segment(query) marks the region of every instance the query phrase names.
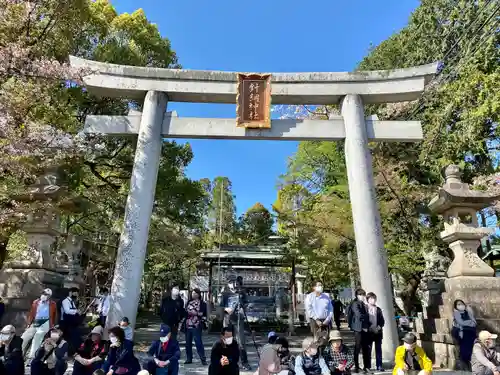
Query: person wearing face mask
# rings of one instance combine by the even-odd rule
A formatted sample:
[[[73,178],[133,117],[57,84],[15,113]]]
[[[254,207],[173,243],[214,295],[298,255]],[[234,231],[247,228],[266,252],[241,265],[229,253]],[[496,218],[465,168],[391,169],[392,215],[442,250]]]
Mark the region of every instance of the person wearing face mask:
[[[123,330],[118,325],[108,330],[109,338],[109,345],[107,358],[102,367],[103,370],[109,375],[136,375],[141,369],[140,363],[134,355],[132,343],[125,339],[125,335]]]
[[[410,372],[414,373],[418,373],[418,375],[432,375],[432,361],[427,356],[423,348],[417,345],[417,337],[412,333],[407,333],[403,338],[403,344],[396,349],[395,356],[395,365],[393,371],[393,375],[405,375]]]
[[[41,346],[37,351],[34,358],[31,363],[31,367],[30,371],[31,375],[64,375],[67,369],[67,361],[69,344],[63,339],[62,331],[57,327],[53,327],[47,334]]]
[[[351,370],[354,365],[354,357],[352,351],[345,345],[343,343],[342,337],[340,331],[332,331],[329,336],[329,344],[326,349],[324,353],[324,358],[327,365],[330,370],[332,375],[346,375],[350,374]]]
[[[100,298],[99,299],[97,306],[97,311],[99,314],[99,324],[103,327],[105,327],[107,317],[109,312],[110,306],[110,299],[109,292],[107,288],[102,288],[102,291],[101,289],[102,294]]]
[[[375,351],[376,365],[377,371],[384,371],[382,364],[382,344],[383,332],[382,328],[385,326],[385,322],[381,308],[376,305],[377,300],[377,296],[373,293],[368,293],[367,296],[368,307],[368,311],[370,326],[368,333],[369,333],[369,353],[371,353],[372,346],[375,345]],[[371,357],[370,360],[371,363]]]
[[[133,329],[130,325],[130,323],[128,317],[123,317],[119,323],[118,324],[123,330],[125,334],[125,339],[133,343],[133,337],[134,333]]]
[[[306,308],[309,319],[312,334],[316,341],[321,345],[325,345],[328,339],[328,335],[333,315],[333,307],[332,302],[329,296],[323,292],[323,287],[322,283],[318,281],[315,285],[314,290],[306,299],[307,303]]]
[[[27,318],[27,327],[22,336],[23,342],[23,353],[29,358],[33,358],[37,350],[40,346],[44,339],[44,337],[51,328],[54,327],[57,322],[57,303],[51,299],[52,293],[52,289],[44,289],[39,299],[37,299],[33,302]]]
[[[207,305],[201,298],[201,291],[197,288],[195,288],[192,293],[192,299],[187,303],[186,310],[187,316],[185,322],[186,333],[185,337],[186,343],[186,359],[185,364],[189,364],[192,363],[192,346],[193,338],[195,343],[198,354],[203,366],[207,365],[202,337],[203,328],[207,317]]]
[[[226,327],[230,326],[234,327],[234,332],[240,347],[240,356],[242,368],[247,371],[251,370],[248,360],[246,349],[245,322],[246,318],[245,310],[248,304],[247,294],[242,284],[242,278],[240,277],[235,278],[232,274],[228,279],[228,290],[225,291],[222,296],[222,305],[224,313],[224,326]]]
[[[238,364],[240,355],[240,349],[238,343],[233,336],[233,330],[232,326],[222,328],[220,339],[214,343],[211,352],[211,359],[208,372],[209,375],[239,375],[240,372]]]
[[[12,325],[7,325],[1,329],[0,334],[0,374],[19,375],[24,375],[24,370],[25,372],[22,350],[22,339],[15,334],[15,327]]]
[[[302,346],[303,352],[295,358],[295,375],[330,375],[330,372],[326,363],[324,359],[321,355],[318,350],[318,345],[313,337],[309,337],[304,339]]]
[[[80,326],[82,321],[77,307],[77,303],[79,291],[78,288],[71,288],[67,297],[61,302],[61,327],[64,333],[65,339],[69,342],[70,348],[70,354],[71,356],[80,345],[81,341]]]
[[[107,346],[105,340],[102,339],[103,329],[101,326],[95,326],[88,337],[81,345],[77,351],[74,359],[75,359],[73,370],[73,375],[92,375],[96,369],[100,369],[107,355]]]
[[[150,358],[145,367],[151,375],[177,375],[179,371],[179,363],[181,354],[179,344],[176,339],[172,337],[171,331],[170,327],[164,325],[161,327],[160,334],[160,339],[152,342],[150,349],[149,347],[148,355]]]
[[[178,287],[174,286],[171,291],[170,295],[164,298],[162,301],[160,309],[160,316],[163,323],[171,328],[173,338],[177,338],[178,328],[181,321],[185,316],[184,303],[180,295],[180,291]]]
[[[473,375],[500,375],[500,352],[497,351],[496,346],[496,340],[498,336],[487,331],[480,331],[478,337],[474,344],[471,359],[471,366]]]
[[[370,336],[368,331],[370,327],[370,321],[368,312],[368,308],[366,304],[366,292],[362,289],[356,289],[356,299],[352,301],[348,308],[347,317],[349,327],[353,331],[355,336],[354,357],[355,366],[353,372],[359,372],[360,369],[359,364],[359,354],[362,353],[363,360],[364,372],[368,372],[371,365]]]
[[[471,308],[465,304],[463,300],[457,299],[454,304],[452,335],[459,345],[459,355],[462,367],[468,371],[472,353],[472,349],[476,338],[476,331],[477,323]]]

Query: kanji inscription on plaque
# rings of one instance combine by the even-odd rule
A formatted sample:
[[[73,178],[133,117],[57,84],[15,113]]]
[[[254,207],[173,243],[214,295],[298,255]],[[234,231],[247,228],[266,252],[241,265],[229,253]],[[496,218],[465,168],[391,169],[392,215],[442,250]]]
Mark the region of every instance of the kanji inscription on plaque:
[[[271,113],[270,109],[271,103],[271,74],[246,74],[238,73],[237,103],[237,126],[248,128],[271,128]]]

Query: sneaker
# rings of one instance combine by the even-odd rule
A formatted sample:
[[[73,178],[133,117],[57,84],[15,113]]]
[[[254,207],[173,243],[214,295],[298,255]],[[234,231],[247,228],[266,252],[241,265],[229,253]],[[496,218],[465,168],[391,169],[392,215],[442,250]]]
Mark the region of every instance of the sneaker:
[[[385,370],[383,367],[379,366],[378,368],[377,366],[377,371],[382,372],[386,371]]]
[[[201,364],[204,366],[207,366],[208,364],[206,360],[201,360]]]
[[[246,364],[242,364],[242,368],[246,371],[251,371],[251,367],[247,362]]]
[[[368,374],[372,373],[371,369],[367,368],[364,368],[363,371],[364,374]]]
[[[184,363],[185,365],[190,364],[192,364],[192,360],[186,360]]]

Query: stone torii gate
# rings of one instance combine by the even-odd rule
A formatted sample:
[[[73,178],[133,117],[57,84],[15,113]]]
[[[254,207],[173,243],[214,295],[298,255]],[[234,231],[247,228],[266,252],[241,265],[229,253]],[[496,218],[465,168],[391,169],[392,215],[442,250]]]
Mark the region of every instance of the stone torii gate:
[[[133,99],[144,101],[142,113],[132,112],[127,116],[87,116],[85,131],[110,135],[138,135],[137,145],[129,192],[111,292],[111,307],[108,322],[115,322],[123,316],[128,316],[134,325],[138,306],[143,269],[163,138],[285,140],[296,141],[307,140],[344,141],[349,185],[361,282],[362,287],[378,295],[378,303],[384,312],[387,324],[384,328],[383,355],[385,359],[392,359],[399,340],[395,323],[391,282],[389,276],[379,214],[374,187],[372,162],[368,145],[369,141],[417,142],[423,139],[420,121],[381,121],[374,117],[365,118],[364,104],[411,101],[419,98],[428,82],[437,71],[437,63],[399,70],[346,73],[272,73],[272,104],[317,105],[341,104],[341,115],[327,120],[292,119],[272,120],[270,129],[252,129],[237,127],[234,120],[207,118],[180,118],[174,113],[166,113],[167,102],[235,103],[239,88],[237,72],[181,70],[126,66],[97,62],[71,57],[71,66],[87,69],[91,72],[84,80],[85,87],[95,95]]]

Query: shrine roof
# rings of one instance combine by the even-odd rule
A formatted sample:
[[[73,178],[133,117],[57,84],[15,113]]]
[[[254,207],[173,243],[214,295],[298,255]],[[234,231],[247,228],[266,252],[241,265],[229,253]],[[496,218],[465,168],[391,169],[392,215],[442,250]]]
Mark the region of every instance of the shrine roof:
[[[263,265],[276,265],[280,264],[289,265],[289,261],[284,260],[285,255],[283,247],[278,245],[248,246],[240,245],[223,245],[220,249],[216,248],[204,251],[201,255],[202,260],[207,261],[218,262],[220,256],[221,264],[231,264],[235,265],[240,264],[250,264],[248,263]]]

